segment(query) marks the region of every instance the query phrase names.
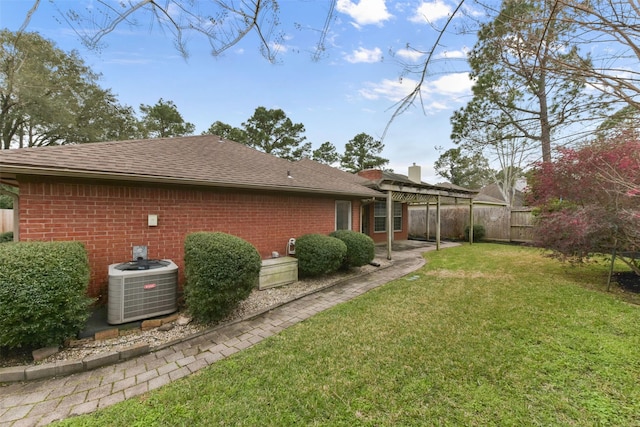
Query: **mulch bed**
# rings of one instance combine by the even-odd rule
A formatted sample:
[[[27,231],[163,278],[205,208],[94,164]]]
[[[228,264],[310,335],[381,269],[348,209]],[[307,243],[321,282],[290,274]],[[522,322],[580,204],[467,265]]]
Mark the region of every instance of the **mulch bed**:
[[[617,272],[612,275],[612,279],[622,288],[629,292],[640,293],[640,275],[633,272]]]
[[[26,365],[33,362],[32,351],[34,349],[28,348],[8,349],[0,348],[0,368],[23,365]]]

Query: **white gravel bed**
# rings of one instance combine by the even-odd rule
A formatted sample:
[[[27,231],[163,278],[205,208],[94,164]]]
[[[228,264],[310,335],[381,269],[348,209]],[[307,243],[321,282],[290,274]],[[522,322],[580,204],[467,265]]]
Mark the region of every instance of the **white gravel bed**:
[[[156,328],[146,331],[135,329],[127,331],[121,331],[118,338],[96,341],[89,339],[74,341],[72,345],[64,347],[57,353],[37,363],[38,364],[60,361],[81,360],[87,356],[114,351],[122,350],[133,345],[144,343],[149,344],[153,348],[181,339],[189,337],[215,326],[210,324],[201,324],[194,322],[184,325],[173,322],[173,327],[167,331],[160,330]],[[254,289],[247,299],[243,300],[230,316],[221,323],[224,323],[243,318],[281,304],[314,291],[337,283],[348,278],[367,273],[389,265],[391,261],[375,259],[381,266],[377,267],[369,265],[351,269],[348,273],[340,272],[318,278],[301,280],[288,285],[262,290]]]

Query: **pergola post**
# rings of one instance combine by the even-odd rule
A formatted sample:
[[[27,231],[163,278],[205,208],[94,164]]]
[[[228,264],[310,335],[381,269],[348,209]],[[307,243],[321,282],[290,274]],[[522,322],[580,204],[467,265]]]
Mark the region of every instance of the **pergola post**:
[[[428,199],[426,205],[426,230],[425,237],[428,241],[429,239],[430,234],[429,219],[429,211],[430,199]]]
[[[393,194],[390,189],[387,193],[387,201],[386,205],[387,211],[387,228],[386,226],[387,232],[387,259],[390,260],[392,259],[392,255],[393,229]]]
[[[470,226],[469,227],[469,243],[473,245],[474,237],[474,228],[473,230],[474,222],[473,198],[470,198],[469,201],[470,208],[469,213],[469,222]]]
[[[440,250],[440,235],[441,229],[440,231],[441,219],[441,199],[440,195],[437,196],[436,213],[436,250]]]

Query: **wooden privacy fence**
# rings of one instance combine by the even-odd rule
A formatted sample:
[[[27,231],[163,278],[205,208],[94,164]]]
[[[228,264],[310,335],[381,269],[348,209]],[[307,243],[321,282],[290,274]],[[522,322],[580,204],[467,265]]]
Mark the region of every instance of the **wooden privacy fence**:
[[[489,240],[511,242],[528,242],[533,240],[533,217],[530,208],[511,208],[504,206],[474,204],[474,224],[485,226],[485,239]],[[441,221],[441,239],[464,239],[464,232],[469,223],[469,207],[466,203],[461,205],[442,205],[440,209]],[[425,237],[427,230],[427,210],[426,205],[409,205],[409,235]],[[436,228],[436,207],[433,203],[428,210],[429,239],[435,238]]]
[[[8,232],[13,230],[13,209],[0,209],[0,233]]]
[[[517,242],[529,242],[533,240],[533,215],[530,208],[511,208],[510,213],[510,241]]]

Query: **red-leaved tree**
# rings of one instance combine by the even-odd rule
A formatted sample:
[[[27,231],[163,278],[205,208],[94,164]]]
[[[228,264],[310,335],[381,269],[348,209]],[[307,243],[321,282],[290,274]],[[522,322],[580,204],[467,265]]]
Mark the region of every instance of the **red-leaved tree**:
[[[538,246],[549,249],[559,258],[574,261],[581,261],[595,253],[610,253],[615,249],[627,265],[640,276],[640,262],[631,255],[640,252],[640,140],[636,133],[621,133],[608,139],[593,142],[576,149],[563,149],[555,161],[538,164],[532,173],[528,195],[528,203],[537,208],[535,239]]]

